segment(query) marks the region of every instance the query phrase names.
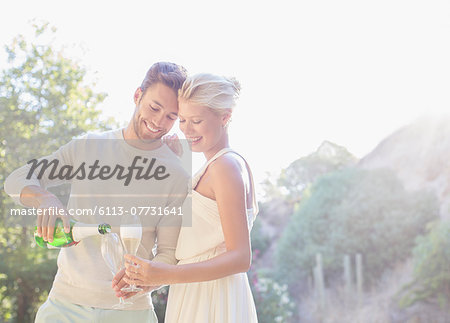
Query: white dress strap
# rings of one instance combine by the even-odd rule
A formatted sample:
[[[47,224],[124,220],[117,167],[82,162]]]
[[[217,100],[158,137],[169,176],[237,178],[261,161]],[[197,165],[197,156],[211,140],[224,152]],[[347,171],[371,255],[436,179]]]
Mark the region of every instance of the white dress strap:
[[[204,164],[194,176],[192,182],[192,189],[195,189],[199,181],[207,169],[210,164],[219,157],[228,152],[233,150],[230,148],[224,148],[216,153],[215,155]]]
[[[196,189],[195,188],[210,164],[215,160],[226,153],[230,152],[234,153],[242,158],[245,162],[250,179],[250,186],[252,197],[252,206],[251,208],[253,212],[253,219],[258,214],[259,208],[256,199],[255,189],[253,177],[252,173],[248,164],[244,157],[232,149],[230,148],[224,148],[216,153],[212,158],[208,160],[202,168],[194,175],[192,182],[192,189]]]
[[[252,198],[252,206],[251,208],[253,212],[253,220],[254,220],[259,211],[258,203],[257,202],[256,198],[255,187],[252,173],[250,168],[245,158],[234,150],[232,150],[230,151],[241,157],[244,161],[246,165],[248,174],[250,179],[250,186]]]

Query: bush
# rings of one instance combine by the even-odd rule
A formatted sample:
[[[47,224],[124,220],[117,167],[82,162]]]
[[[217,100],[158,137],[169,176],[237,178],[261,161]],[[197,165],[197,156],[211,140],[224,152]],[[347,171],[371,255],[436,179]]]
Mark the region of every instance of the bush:
[[[360,253],[363,255],[365,282],[371,282],[382,274],[384,269],[395,262],[408,256],[413,245],[415,237],[422,232],[427,222],[436,218],[438,211],[436,199],[433,195],[422,192],[407,192],[393,173],[387,170],[366,170],[352,168],[325,175],[317,180],[311,188],[310,196],[304,199],[295,212],[278,243],[275,258],[277,277],[280,281],[297,287],[299,281],[305,281],[315,264],[315,254],[321,253],[325,275],[329,278],[341,273],[343,255]]]
[[[438,221],[429,225],[427,235],[418,237],[416,241],[416,245],[413,250],[414,262],[414,278],[412,282],[404,287],[400,294],[403,294],[400,300],[400,307],[404,308],[412,305],[418,302],[427,302],[439,304],[442,309],[447,308],[450,300],[450,222],[442,222]]]
[[[255,222],[251,231],[251,239],[252,251],[260,256],[262,256],[267,250],[270,246],[270,237],[266,234],[263,231],[261,227],[261,222],[262,221],[257,218]]]
[[[261,272],[252,272],[250,275],[252,293],[254,298],[258,317],[258,322],[262,323],[287,322],[292,318],[295,304],[290,298],[289,295],[287,285],[281,284],[270,278],[268,274],[264,274]]]

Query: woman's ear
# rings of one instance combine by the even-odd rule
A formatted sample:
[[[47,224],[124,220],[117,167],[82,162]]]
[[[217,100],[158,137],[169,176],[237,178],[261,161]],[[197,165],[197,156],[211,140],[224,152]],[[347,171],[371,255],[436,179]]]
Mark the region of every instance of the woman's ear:
[[[232,114],[231,112],[227,112],[222,115],[222,125],[224,128],[228,125],[231,120],[231,116]]]
[[[140,87],[138,87],[135,92],[134,95],[134,101],[136,106],[138,105],[143,93]]]

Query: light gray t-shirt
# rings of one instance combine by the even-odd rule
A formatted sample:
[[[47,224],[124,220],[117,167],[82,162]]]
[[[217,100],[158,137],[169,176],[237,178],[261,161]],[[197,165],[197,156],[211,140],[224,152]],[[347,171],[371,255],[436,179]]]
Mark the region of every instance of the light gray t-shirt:
[[[176,264],[175,252],[181,221],[178,211],[187,193],[189,175],[183,168],[179,160],[165,144],[153,150],[141,150],[134,147],[124,140],[122,129],[95,134],[88,134],[65,145],[49,156],[42,157],[50,161],[56,160],[60,162],[59,166],[66,165],[73,165],[72,176],[84,161],[84,173],[80,170],[73,179],[49,178],[50,166],[42,177],[38,179],[39,168],[30,179],[26,179],[31,166],[28,164],[14,171],[7,179],[4,186],[6,192],[20,205],[20,192],[26,185],[37,185],[45,188],[71,182],[71,190],[67,208],[73,210],[90,210],[83,214],[71,216],[76,220],[85,223],[110,223],[113,227],[113,231],[118,232],[121,216],[132,213],[140,214],[143,230],[142,238],[138,253],[141,257],[171,264]],[[110,308],[119,301],[111,287],[112,274],[102,258],[100,246],[101,236],[93,236],[84,239],[75,246],[61,249],[57,259],[58,269],[49,297],[85,306],[103,308]],[[99,166],[110,165],[111,171],[118,165],[124,167],[119,178],[120,166],[115,175],[109,178],[107,173],[103,174],[103,178],[86,179],[91,166],[97,161]],[[149,294],[133,299],[134,304],[124,310],[148,309],[152,307],[151,298]],[[136,157],[138,157],[133,173],[133,178],[126,184],[125,176]],[[167,174],[166,178],[157,180],[153,175],[158,165],[164,167],[164,174],[160,171],[160,178]],[[153,159],[155,164],[149,167]],[[99,175],[99,169],[94,174]]]

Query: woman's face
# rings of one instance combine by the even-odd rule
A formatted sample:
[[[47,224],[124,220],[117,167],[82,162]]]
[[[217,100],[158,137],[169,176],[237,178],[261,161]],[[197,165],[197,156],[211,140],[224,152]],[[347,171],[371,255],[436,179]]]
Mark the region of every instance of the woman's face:
[[[220,115],[213,112],[210,108],[181,100],[179,102],[179,115],[180,129],[184,134],[194,152],[205,152],[213,150],[218,147],[224,142],[226,133],[224,126],[230,115],[228,114]]]

